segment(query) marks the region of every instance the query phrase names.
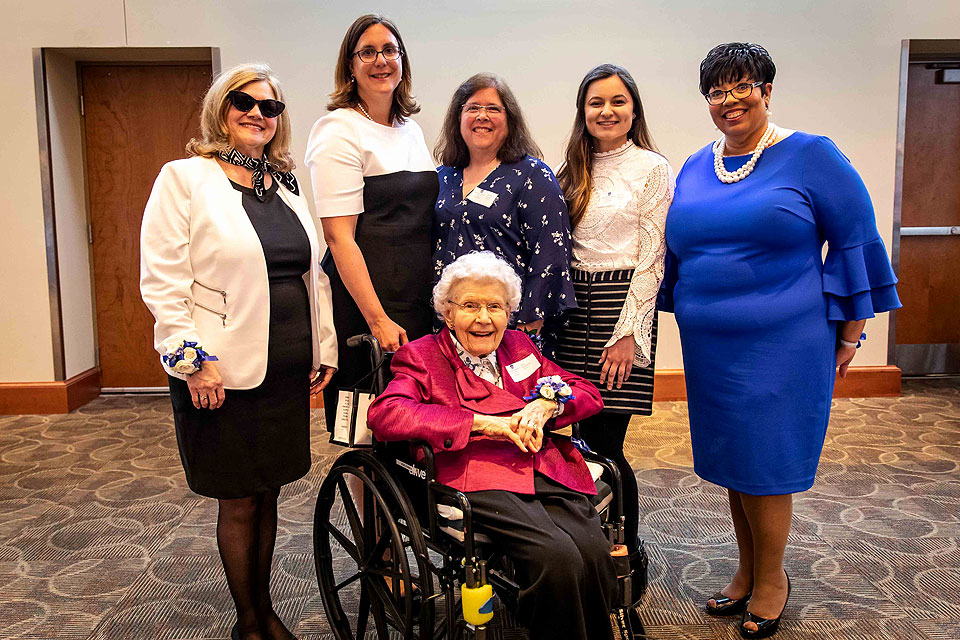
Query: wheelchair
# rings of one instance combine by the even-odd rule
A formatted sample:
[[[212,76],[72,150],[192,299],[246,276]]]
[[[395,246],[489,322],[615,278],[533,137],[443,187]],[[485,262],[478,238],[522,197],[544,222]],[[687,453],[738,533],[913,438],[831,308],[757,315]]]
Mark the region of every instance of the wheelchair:
[[[373,638],[433,640],[440,638],[485,640],[493,610],[492,592],[508,611],[515,611],[520,587],[514,580],[510,561],[484,534],[476,531],[468,496],[436,481],[432,447],[421,441],[384,443],[374,441],[370,448],[352,448],[336,458],[320,487],[315,507],[313,539],[316,575],[330,630],[338,640]],[[643,593],[646,577],[641,575],[642,585],[633,585],[623,543],[624,533],[619,471],[613,462],[581,448],[599,491],[592,501],[600,516],[603,528],[612,548],[624,550],[622,557],[613,552],[620,590],[611,619],[624,635],[626,611]],[[367,335],[351,337],[348,346],[368,345],[373,375],[372,392],[379,395],[386,386],[389,355],[382,352],[375,338]],[[643,638],[641,628],[632,631]],[[551,433],[554,438],[570,437]]]

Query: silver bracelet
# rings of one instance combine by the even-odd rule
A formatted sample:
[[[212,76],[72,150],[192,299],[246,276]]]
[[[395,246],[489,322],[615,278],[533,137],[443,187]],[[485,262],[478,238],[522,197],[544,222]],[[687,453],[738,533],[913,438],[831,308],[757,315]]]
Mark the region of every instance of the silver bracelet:
[[[853,342],[847,341],[841,338],[840,337],[839,342],[842,346],[850,348],[855,348],[859,347],[859,341],[857,342]]]

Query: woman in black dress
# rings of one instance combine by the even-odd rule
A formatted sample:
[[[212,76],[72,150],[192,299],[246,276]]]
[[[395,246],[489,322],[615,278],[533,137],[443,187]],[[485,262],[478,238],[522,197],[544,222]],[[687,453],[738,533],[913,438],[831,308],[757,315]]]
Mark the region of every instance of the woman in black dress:
[[[336,365],[336,340],[332,326],[329,284],[319,265],[319,241],[304,198],[300,195],[289,152],[290,126],[279,84],[266,65],[248,64],[229,70],[216,79],[204,98],[200,136],[188,143],[189,158],[167,163],[158,176],[144,214],[141,238],[141,293],[155,318],[155,344],[168,375],[179,449],[189,486],[195,493],[219,499],[217,541],[238,619],[230,637],[248,640],[286,640],[293,637],[273,610],[268,584],[277,529],[277,500],[281,486],[305,476],[310,467],[309,396],[326,386]]]
[[[361,16],[350,26],[342,42],[335,72],[335,89],[327,106],[330,113],[316,121],[309,138],[305,162],[310,167],[316,209],[329,250],[322,264],[331,281],[335,324],[340,343],[340,368],[324,395],[328,431],[333,429],[338,388],[356,388],[370,370],[366,358],[347,350],[346,341],[354,334],[372,333],[386,350],[395,351],[400,345],[429,333],[432,329],[430,232],[437,187],[436,172],[419,126],[409,117],[420,110],[412,98],[410,58],[395,24],[373,14]]]

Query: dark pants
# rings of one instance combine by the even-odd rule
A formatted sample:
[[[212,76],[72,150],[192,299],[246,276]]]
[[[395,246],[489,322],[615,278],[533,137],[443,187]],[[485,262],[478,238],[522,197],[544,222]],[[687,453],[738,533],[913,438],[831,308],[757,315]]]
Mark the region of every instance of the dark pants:
[[[638,487],[633,469],[624,456],[623,447],[631,414],[604,412],[580,421],[581,437],[593,451],[608,458],[616,464],[621,476],[622,498],[625,522],[625,541],[630,553],[636,552],[638,545],[638,522],[639,518]]]
[[[598,515],[586,496],[567,488],[537,473],[534,480],[535,495],[525,495],[499,490],[480,491],[467,493],[476,521],[476,528],[489,536],[513,561],[520,590],[517,619],[529,629],[531,639],[603,639],[612,637],[609,614],[617,593],[617,579],[610,553],[610,545],[603,533]]]

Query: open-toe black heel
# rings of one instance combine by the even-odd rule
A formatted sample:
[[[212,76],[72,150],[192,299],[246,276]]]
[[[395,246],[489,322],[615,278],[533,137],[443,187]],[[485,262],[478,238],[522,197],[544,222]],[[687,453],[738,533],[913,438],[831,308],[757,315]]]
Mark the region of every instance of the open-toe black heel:
[[[716,602],[712,607],[709,603],[704,604],[704,609],[707,614],[714,616],[729,616],[742,614],[753,592],[749,592],[741,598],[737,599],[730,598],[719,592],[710,598]]]
[[[778,617],[774,619],[769,619],[758,616],[745,609],[740,626],[740,633],[741,637],[749,639],[757,639],[766,638],[774,634],[778,631],[781,619],[789,598],[791,589],[791,585],[788,573],[784,570],[785,575],[787,579],[787,597],[784,603],[784,607]],[[743,625],[747,622],[752,622],[757,625],[757,630],[753,631],[746,629]]]

